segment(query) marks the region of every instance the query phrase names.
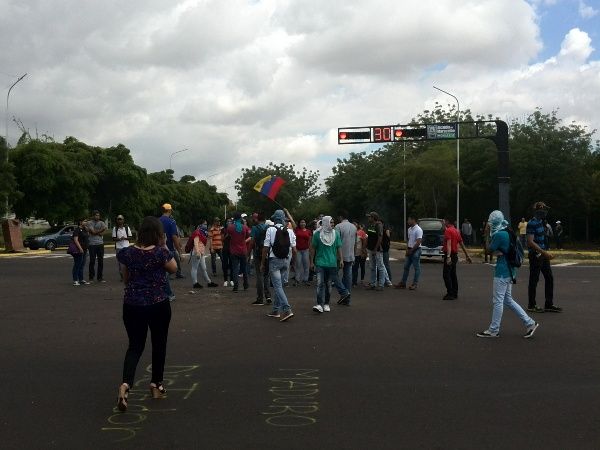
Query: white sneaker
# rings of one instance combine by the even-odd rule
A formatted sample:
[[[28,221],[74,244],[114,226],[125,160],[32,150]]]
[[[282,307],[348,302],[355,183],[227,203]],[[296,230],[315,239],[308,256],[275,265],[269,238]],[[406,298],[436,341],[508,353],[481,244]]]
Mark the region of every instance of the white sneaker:
[[[330,306],[329,304],[325,304],[323,307],[323,311],[325,312],[329,312],[331,311]]]
[[[226,280],[223,284],[224,287],[227,287],[228,286],[228,282]]]
[[[81,284],[77,281],[74,281],[73,284],[73,286],[78,286]]]
[[[229,284],[232,288],[234,286],[234,282],[232,281],[230,281]]]
[[[313,306],[312,310],[315,312],[322,313],[323,313],[324,310],[322,306],[317,304],[318,305]]]

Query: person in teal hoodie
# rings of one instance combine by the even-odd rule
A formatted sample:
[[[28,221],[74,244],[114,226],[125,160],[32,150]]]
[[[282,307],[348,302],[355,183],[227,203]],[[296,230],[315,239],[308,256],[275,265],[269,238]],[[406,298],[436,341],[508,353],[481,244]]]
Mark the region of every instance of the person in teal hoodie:
[[[491,212],[488,221],[490,227],[491,239],[488,250],[497,255],[496,264],[493,281],[493,293],[492,302],[493,306],[492,319],[488,329],[477,333],[477,336],[483,338],[494,338],[500,336],[500,326],[504,307],[511,309],[526,326],[526,333],[522,336],[525,338],[532,338],[539,324],[534,321],[512,297],[512,286],[513,282],[516,278],[516,268],[509,265],[505,255],[509,253],[510,239],[507,228],[508,224],[501,211],[496,210]]]

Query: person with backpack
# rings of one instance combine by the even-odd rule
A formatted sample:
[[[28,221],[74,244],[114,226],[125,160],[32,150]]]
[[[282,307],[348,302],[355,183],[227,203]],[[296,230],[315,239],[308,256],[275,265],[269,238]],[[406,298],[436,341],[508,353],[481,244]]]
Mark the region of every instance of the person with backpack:
[[[208,239],[208,229],[206,221],[203,221],[199,227],[191,234],[187,245],[186,243],[185,251],[190,253],[192,269],[191,270],[191,276],[193,284],[193,288],[199,289],[203,288],[202,284],[198,283],[198,268],[200,268],[202,277],[206,282],[208,287],[217,287],[218,285],[211,280],[208,274],[206,264],[206,246]],[[192,244],[190,249],[188,249],[190,239]]]
[[[269,279],[268,262],[267,260],[265,270],[262,269],[262,253],[267,230],[268,226],[265,222],[264,212],[256,213],[255,222],[251,230],[251,246],[253,254],[254,266],[256,274],[256,283],[257,299],[251,304],[259,306],[272,303],[269,287],[270,282]]]
[[[497,253],[496,266],[494,270],[493,291],[492,301],[493,305],[492,319],[489,326],[486,330],[476,333],[477,337],[486,338],[495,338],[500,336],[500,326],[504,307],[511,309],[526,326],[526,333],[522,336],[527,339],[532,337],[539,326],[512,297],[512,286],[516,281],[516,271],[523,259],[523,250],[515,233],[507,228],[508,224],[501,211],[496,210],[491,212],[488,221],[490,228],[491,240],[488,250],[492,253]]]
[[[275,225],[267,229],[263,246],[261,268],[262,273],[267,270],[267,260],[268,262],[269,272],[274,291],[274,297],[273,310],[267,315],[270,317],[279,318],[281,322],[287,321],[294,316],[283,287],[283,275],[287,270],[287,266],[290,253],[295,257],[296,249],[296,238],[293,230],[286,227],[285,222],[286,217],[283,210],[277,209],[271,218]]]
[[[113,227],[112,232],[112,238],[115,243],[115,253],[117,254],[123,249],[129,247],[130,244],[129,239],[133,237],[129,226],[125,224],[123,215],[118,215],[116,218],[116,226]],[[123,281],[122,266],[117,257],[119,276],[120,274],[120,281]]]

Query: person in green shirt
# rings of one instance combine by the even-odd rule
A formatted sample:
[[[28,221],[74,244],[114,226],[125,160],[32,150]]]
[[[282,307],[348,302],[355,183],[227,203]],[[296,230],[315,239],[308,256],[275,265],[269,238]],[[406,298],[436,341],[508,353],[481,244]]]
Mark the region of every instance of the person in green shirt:
[[[343,260],[342,255],[342,241],[340,235],[333,227],[333,221],[331,216],[324,216],[322,219],[322,225],[320,229],[314,233],[311,241],[310,254],[310,261],[311,269],[316,270],[317,278],[317,293],[316,304],[313,308],[313,311],[321,313],[330,311],[330,286],[332,282],[337,289],[340,296],[337,304],[343,304],[349,306],[351,296],[348,290],[339,279],[338,272]]]

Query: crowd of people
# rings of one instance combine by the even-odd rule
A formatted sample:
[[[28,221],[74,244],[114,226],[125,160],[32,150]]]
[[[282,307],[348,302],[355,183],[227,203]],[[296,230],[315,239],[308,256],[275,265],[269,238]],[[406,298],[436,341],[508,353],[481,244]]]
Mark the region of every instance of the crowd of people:
[[[390,231],[376,211],[366,213],[367,225],[349,221],[345,213],[338,214],[337,220],[327,214],[310,221],[302,219],[297,223],[287,209],[277,209],[269,219],[259,212],[250,216],[237,212],[222,225],[218,217],[214,218],[210,227],[203,219],[191,234],[184,249],[170,203],[164,203],[160,218],[146,217],[138,229],[136,242],[132,246],[132,231],[120,214],[111,233],[116,250],[119,276],[124,283],[123,320],[129,340],[123,366],[123,376],[118,395],[118,410],[127,411],[128,392],[134,381],[136,367],[144,350],[148,328],[152,336],[152,378],[149,391],[155,399],[167,394],[162,381],[171,311],[170,302],[176,299],[170,283],[171,274],[183,278],[182,263],[189,255],[192,289],[203,289],[198,277],[210,288],[217,287],[217,258],[220,259],[223,283],[233,293],[250,289],[251,268],[256,282],[256,300],[251,304],[271,306],[267,316],[286,322],[294,316],[286,291],[289,284],[315,287],[314,313],[330,313],[333,288],[338,294],[337,305],[351,306],[353,288],[362,283],[368,290],[381,291],[388,286],[415,291],[419,287],[421,249],[423,234],[416,217],[410,216],[407,222],[408,229],[402,280],[393,286],[389,265]],[[498,338],[504,307],[512,310],[526,327],[524,338],[532,338],[540,324],[527,313],[562,312],[553,302],[553,280],[546,219],[548,208],[542,201],[534,204],[532,220],[520,222],[517,233],[512,231],[500,211],[492,211],[485,225],[485,254],[496,257],[492,289],[492,318],[489,327],[475,335],[482,338]],[[73,285],[103,282],[104,233],[107,229],[98,211],[94,211],[90,220],[81,219],[74,231],[69,251],[73,257]],[[472,232],[472,226],[456,228],[452,217],[445,217],[444,224],[442,278],[447,291],[442,299],[451,301],[459,298],[457,267],[459,250],[463,252],[467,263],[472,262],[464,237]],[[529,261],[528,305],[525,311],[512,297],[512,285],[516,277],[517,266],[512,265],[510,254],[522,246],[527,249]],[[543,308],[536,304],[536,290],[540,274],[545,278],[545,300]],[[87,254],[89,254],[88,281],[82,278]],[[370,263],[370,278],[365,282],[367,258]],[[211,266],[209,272],[206,261],[210,254]],[[409,285],[411,268],[414,276]]]

